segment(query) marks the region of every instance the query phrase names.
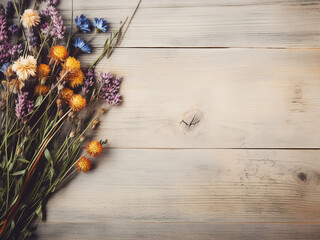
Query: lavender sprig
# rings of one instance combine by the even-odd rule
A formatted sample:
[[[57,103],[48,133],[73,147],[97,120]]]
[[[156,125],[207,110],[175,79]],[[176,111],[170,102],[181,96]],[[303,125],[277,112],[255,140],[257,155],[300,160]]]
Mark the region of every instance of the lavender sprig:
[[[23,92],[19,93],[17,98],[15,101],[16,106],[15,107],[16,116],[24,122],[27,120],[25,117],[28,113],[32,111],[34,104],[35,103],[31,100],[29,100],[29,93],[27,92]]]
[[[113,75],[109,73],[102,73],[100,76],[100,81],[102,82],[102,86],[100,91],[99,98],[102,99],[106,100],[108,104],[113,105],[117,105],[121,103],[122,101],[122,97],[119,93],[120,87],[122,81],[122,77],[113,77]]]
[[[82,87],[82,93],[85,95],[87,95],[90,91],[94,85],[94,71],[92,68],[88,70],[85,74],[85,80]]]

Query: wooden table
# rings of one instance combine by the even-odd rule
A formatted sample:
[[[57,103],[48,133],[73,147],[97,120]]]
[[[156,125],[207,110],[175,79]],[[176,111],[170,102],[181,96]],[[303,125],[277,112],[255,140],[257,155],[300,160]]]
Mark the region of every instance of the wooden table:
[[[124,105],[113,109],[103,118],[97,138],[109,138],[108,148],[95,163],[95,167],[91,172],[77,176],[69,185],[53,196],[47,207],[47,221],[39,226],[36,239],[158,239],[188,240],[235,239],[320,239],[320,229],[320,109],[320,0],[143,0],[121,46],[108,61],[103,60],[98,69],[125,76],[121,91],[124,97]],[[115,30],[126,16],[130,15],[136,4],[136,0],[74,0],[75,16],[83,13],[90,18],[103,17],[110,22],[111,30]],[[65,22],[69,25],[71,1],[63,0],[60,6]],[[101,47],[108,34],[99,34],[92,45]],[[83,55],[81,61],[91,63],[101,49],[96,49],[93,55]]]

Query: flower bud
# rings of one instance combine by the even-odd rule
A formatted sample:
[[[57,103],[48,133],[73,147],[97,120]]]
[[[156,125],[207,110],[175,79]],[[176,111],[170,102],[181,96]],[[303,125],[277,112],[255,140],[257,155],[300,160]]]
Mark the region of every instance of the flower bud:
[[[58,109],[59,108],[60,108],[62,103],[61,99],[57,99],[56,101]]]
[[[75,132],[73,131],[71,131],[69,135],[70,138],[73,138],[75,136]]]
[[[20,147],[18,147],[16,155],[17,154],[18,155],[22,152],[22,148]]]
[[[93,121],[91,127],[92,130],[95,129],[96,125],[100,123],[101,122],[97,119],[96,119],[94,120]]]
[[[84,135],[83,137],[82,135],[80,138],[80,141],[84,141],[85,139]]]

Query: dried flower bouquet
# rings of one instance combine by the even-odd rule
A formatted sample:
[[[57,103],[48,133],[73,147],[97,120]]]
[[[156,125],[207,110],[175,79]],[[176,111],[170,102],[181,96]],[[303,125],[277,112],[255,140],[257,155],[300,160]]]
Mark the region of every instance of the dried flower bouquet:
[[[94,73],[94,68],[104,56],[109,57],[115,48],[120,42],[126,30],[124,26],[127,20],[123,22],[116,33],[109,33],[101,54],[90,66],[84,68],[78,59],[79,54],[90,54],[92,50],[89,42],[95,34],[103,34],[108,32],[108,22],[102,18],[96,18],[92,21],[83,15],[75,16],[75,29],[72,25],[67,35],[62,17],[56,8],[58,0],[48,0],[44,3],[38,0],[31,4],[26,0],[12,0],[7,3],[6,7],[0,6],[0,78],[1,82],[0,97],[0,239],[26,239],[31,236],[33,223],[37,219],[42,219],[44,206],[50,196],[61,187],[72,174],[77,171],[88,172],[91,167],[91,160],[99,156],[106,141],[89,141],[89,130],[95,129],[99,123],[98,116],[105,113],[110,106],[120,104],[122,99],[119,93],[122,77],[115,77],[108,73],[99,73],[97,79]],[[80,34],[92,34],[89,41],[85,41]],[[39,10],[40,5],[46,5],[43,11]],[[107,107],[101,107],[104,101]]]

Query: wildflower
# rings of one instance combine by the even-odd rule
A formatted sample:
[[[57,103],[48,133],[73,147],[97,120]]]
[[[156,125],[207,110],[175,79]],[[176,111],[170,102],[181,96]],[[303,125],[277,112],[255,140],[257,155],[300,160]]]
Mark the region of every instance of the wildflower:
[[[86,99],[79,95],[80,94],[76,94],[72,96],[69,101],[69,105],[71,109],[75,112],[82,110],[86,105]]]
[[[11,57],[9,51],[11,47],[9,40],[7,26],[7,20],[3,9],[0,5],[0,64],[2,64],[10,61],[12,59],[10,59]]]
[[[30,28],[29,31],[29,35],[30,43],[34,48],[34,46],[39,47],[40,47],[40,37],[37,29],[33,28]]]
[[[22,44],[15,44],[17,45],[13,45],[9,50],[10,51],[8,51],[12,58],[18,57],[18,56],[22,55],[24,48]]]
[[[36,26],[40,23],[40,19],[39,12],[35,10],[30,9],[26,9],[23,14],[21,18],[22,23],[24,27],[29,28]]]
[[[60,93],[62,98],[63,99],[68,101],[74,94],[73,90],[72,90],[68,88],[64,88]]]
[[[116,105],[121,103],[122,101],[122,97],[119,93],[121,81],[122,81],[122,77],[118,77],[114,78],[110,73],[104,73],[100,75],[100,80],[102,83],[103,84],[100,92],[100,98],[105,100],[111,105]]]
[[[96,157],[100,155],[103,149],[103,148],[100,142],[96,141],[92,141],[87,144],[86,151],[89,155],[90,156]]]
[[[11,34],[14,35],[18,32],[18,28],[17,24],[14,24],[10,25],[8,29]]]
[[[26,80],[30,75],[33,76],[37,75],[36,74],[36,70],[37,64],[36,59],[32,56],[28,55],[27,58],[20,57],[12,66],[12,70],[16,72],[17,76],[22,80]]]
[[[6,42],[1,42],[0,40],[0,64],[6,63],[6,62],[10,61],[11,56],[10,55],[10,50],[11,46],[10,43]]]
[[[90,159],[89,159],[84,156],[82,156],[77,162],[75,165],[78,169],[79,173],[80,173],[82,169],[83,173],[85,173],[91,169],[91,163]]]
[[[49,30],[49,23],[51,23],[51,25],[50,36],[59,39],[63,39],[64,37],[65,32],[66,28],[64,25],[63,19],[57,9],[53,6],[55,4],[50,4],[45,10],[41,11],[40,15],[45,21],[41,24],[40,29],[41,32],[46,32],[46,34]],[[51,1],[54,2],[54,1],[55,0]]]
[[[0,42],[7,42],[8,40],[7,21],[6,16],[3,9],[1,7],[0,9]]]
[[[40,87],[40,85],[36,85],[35,89],[34,90],[35,94],[38,95],[44,95],[48,93],[49,91],[49,87],[45,85],[41,85]]]
[[[91,30],[91,24],[89,20],[88,20],[82,13],[80,17],[76,16],[75,21],[76,25],[78,30],[84,33],[92,31]]]
[[[50,51],[49,56],[52,59],[58,62],[64,61],[68,56],[68,52],[66,48],[64,46],[56,45],[57,46],[53,46]]]
[[[80,61],[76,59],[73,57],[68,57],[65,62],[64,65],[64,69],[69,72],[74,73],[76,73],[79,69],[80,71]]]
[[[95,18],[94,21],[94,25],[96,29],[96,31],[106,32],[107,30],[108,24],[107,26],[107,21],[102,18],[98,19],[100,18]]]
[[[58,5],[58,2],[60,1],[56,0],[46,0],[47,5],[50,6],[54,6]]]
[[[82,88],[82,92],[84,95],[88,94],[91,88],[93,87],[94,83],[94,73],[93,68],[89,69],[85,74],[85,80]]]
[[[84,76],[83,72],[80,70],[79,70],[73,74],[71,74],[71,76],[69,80],[70,80],[70,86],[73,88],[77,87],[83,84],[83,80]]]
[[[0,71],[3,73],[5,73],[8,68],[10,65],[9,61],[8,63],[5,63],[1,66]]]
[[[15,11],[14,6],[12,1],[8,1],[7,4],[5,11],[5,14],[8,19],[13,17]]]
[[[50,67],[46,64],[40,64],[38,67],[37,71],[38,77],[39,80],[41,77],[45,77],[49,76],[51,71]]]
[[[82,51],[83,52],[87,53],[91,53],[91,49],[89,44],[84,41],[84,40],[80,38],[76,38],[74,43],[74,47]]]
[[[34,103],[32,100],[29,100],[29,96],[28,92],[23,92],[18,94],[18,98],[15,101],[16,106],[15,107],[16,116],[24,122],[26,121],[25,116],[33,109]]]

